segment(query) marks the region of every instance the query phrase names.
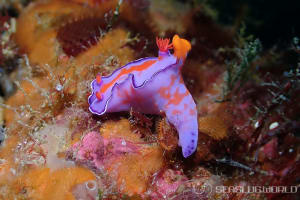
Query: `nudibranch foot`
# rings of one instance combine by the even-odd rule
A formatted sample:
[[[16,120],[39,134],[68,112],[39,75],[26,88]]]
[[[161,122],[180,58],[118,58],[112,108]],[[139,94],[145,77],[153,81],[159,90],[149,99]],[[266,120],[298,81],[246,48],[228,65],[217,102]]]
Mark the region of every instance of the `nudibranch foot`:
[[[116,70],[109,76],[102,77],[98,74],[95,80],[91,82],[92,93],[89,97],[88,101],[90,106],[89,108],[92,113],[99,115],[110,112],[128,111],[133,108],[133,109],[146,114],[158,114],[165,113],[169,122],[175,126],[179,135],[179,144],[182,148],[183,157],[188,157],[196,150],[198,137],[198,126],[196,105],[191,95],[185,86],[181,76],[181,68],[187,55],[191,48],[190,42],[175,35],[172,40],[172,45],[169,39],[155,39],[159,50],[159,57],[143,58],[130,63]],[[174,55],[169,52],[170,48],[174,48]]]

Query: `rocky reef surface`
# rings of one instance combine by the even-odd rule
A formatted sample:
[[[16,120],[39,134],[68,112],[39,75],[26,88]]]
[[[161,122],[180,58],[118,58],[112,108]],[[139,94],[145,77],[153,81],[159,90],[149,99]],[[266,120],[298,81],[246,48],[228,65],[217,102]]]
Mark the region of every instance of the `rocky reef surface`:
[[[214,21],[217,12],[202,2],[143,0],[37,0],[33,1],[12,1],[1,5],[0,30],[1,35],[0,54],[0,199],[65,200],[136,199],[220,199],[295,199],[299,193],[300,161],[299,133],[300,129],[300,69],[298,64],[290,61],[299,56],[300,43],[296,37],[287,50],[263,49],[260,41],[246,35],[242,27],[238,32],[236,26],[225,27]],[[192,42],[192,49],[182,69],[183,80],[197,105],[199,131],[197,151],[188,158],[184,158],[178,145],[178,135],[175,128],[169,123],[164,115],[146,115],[136,111],[111,113],[100,116],[94,115],[89,111],[88,98],[91,92],[90,84],[97,74],[108,75],[118,68],[138,58],[157,56],[155,36],[171,38],[176,33]],[[277,190],[280,185],[282,191],[260,192],[264,188]],[[241,187],[249,192],[240,192]]]

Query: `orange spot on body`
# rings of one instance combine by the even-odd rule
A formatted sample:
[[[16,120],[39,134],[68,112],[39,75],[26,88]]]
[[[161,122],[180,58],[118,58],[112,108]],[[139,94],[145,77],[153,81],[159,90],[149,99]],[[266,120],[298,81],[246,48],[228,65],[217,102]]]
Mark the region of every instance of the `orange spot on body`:
[[[183,113],[179,110],[173,110],[172,113],[174,115],[182,114]]]
[[[141,71],[145,70],[155,63],[156,62],[158,61],[154,60],[149,60],[140,65],[136,65],[132,66],[128,69],[125,68],[121,69],[120,73],[110,82],[106,84],[103,85],[100,90],[102,92],[100,93],[104,93],[113,85],[114,85],[121,76],[128,74],[134,71]]]
[[[184,109],[187,109],[188,107],[188,105],[186,104],[184,104]]]
[[[180,76],[179,83],[183,84],[184,82],[182,76]]]
[[[102,100],[103,98],[102,94],[99,90],[97,93],[96,91],[96,96],[98,100]]]
[[[124,90],[123,92],[124,92],[122,96],[123,97],[124,97],[122,101],[122,104],[129,104],[131,101],[131,97],[128,90]]]
[[[185,93],[181,93],[179,92],[179,88],[177,88],[173,96],[168,102],[167,106],[171,104],[176,105],[178,105],[183,99],[183,98],[189,94],[187,90],[186,91]]]
[[[170,86],[162,87],[158,90],[158,91],[161,97],[167,99],[169,99],[171,96],[170,92],[171,88],[174,84],[176,79],[176,77],[177,76],[173,75],[171,77],[171,81],[169,85]]]
[[[189,111],[190,115],[195,115],[196,113],[197,112],[193,109],[190,109],[190,113]]]
[[[101,77],[102,76],[98,75],[96,77],[96,81],[99,85],[101,82]]]
[[[125,90],[123,94],[123,98],[121,102],[124,105],[133,105],[138,108],[141,107],[142,109],[145,101],[144,97],[139,95],[135,93],[135,89],[132,87],[130,87],[129,90]],[[147,99],[148,100],[149,100],[148,96]]]
[[[134,96],[134,88],[132,87],[130,87],[129,90],[125,90],[121,92],[123,92],[122,98],[123,96],[122,104],[127,105],[125,104],[129,104],[141,101],[141,99],[140,99],[136,96]]]
[[[120,90],[116,90],[118,97],[122,98],[123,96],[123,95]]]

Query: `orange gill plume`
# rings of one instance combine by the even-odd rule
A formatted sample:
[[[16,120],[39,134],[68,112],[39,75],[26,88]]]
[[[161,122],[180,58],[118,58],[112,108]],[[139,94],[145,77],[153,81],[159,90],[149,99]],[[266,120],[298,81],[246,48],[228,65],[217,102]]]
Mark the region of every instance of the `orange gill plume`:
[[[165,52],[169,51],[168,50],[173,48],[173,45],[168,43],[170,42],[170,39],[167,38],[167,39],[160,38],[156,37],[156,43],[160,51]]]

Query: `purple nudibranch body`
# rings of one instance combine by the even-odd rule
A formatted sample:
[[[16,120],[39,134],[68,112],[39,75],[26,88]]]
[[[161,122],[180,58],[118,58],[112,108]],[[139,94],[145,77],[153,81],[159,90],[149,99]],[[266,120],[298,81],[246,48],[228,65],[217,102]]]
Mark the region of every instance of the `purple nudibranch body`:
[[[98,74],[96,79],[91,82],[92,94],[88,97],[89,109],[93,114],[102,115],[108,112],[113,112],[128,111],[132,108],[137,111],[147,114],[160,114],[165,113],[168,120],[177,130],[179,134],[179,144],[182,148],[183,157],[189,157],[197,148],[198,132],[197,110],[196,105],[191,95],[184,84],[181,73],[181,68],[183,65],[186,57],[191,48],[190,42],[175,35],[172,40],[172,44],[169,44],[169,39],[157,39],[157,44],[159,48],[159,57],[152,57],[144,58],[131,62],[124,66],[114,71],[111,75],[102,77]],[[174,55],[169,52],[170,48],[174,48]]]

